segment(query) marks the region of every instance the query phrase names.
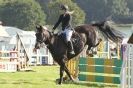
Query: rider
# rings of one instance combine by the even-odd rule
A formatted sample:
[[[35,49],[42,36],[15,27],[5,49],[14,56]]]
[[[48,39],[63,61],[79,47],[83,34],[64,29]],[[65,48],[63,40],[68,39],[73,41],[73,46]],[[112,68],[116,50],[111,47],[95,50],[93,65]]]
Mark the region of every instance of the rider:
[[[70,15],[74,12],[71,12],[67,9],[69,9],[67,5],[61,5],[60,7],[63,12],[63,14],[61,14],[56,24],[54,25],[53,30],[54,30],[58,27],[61,22],[62,24],[62,29],[64,34],[65,32],[67,44],[69,49],[69,54],[75,54],[73,49],[73,45],[71,41],[71,37],[73,32],[71,25],[72,16]]]

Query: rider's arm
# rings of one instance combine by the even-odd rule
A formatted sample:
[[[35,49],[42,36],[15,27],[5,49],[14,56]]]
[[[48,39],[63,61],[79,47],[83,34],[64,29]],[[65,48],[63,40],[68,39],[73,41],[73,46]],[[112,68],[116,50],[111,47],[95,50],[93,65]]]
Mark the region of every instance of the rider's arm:
[[[53,30],[54,30],[58,27],[61,22],[63,18],[63,14],[62,16],[61,14],[56,24],[54,25]]]

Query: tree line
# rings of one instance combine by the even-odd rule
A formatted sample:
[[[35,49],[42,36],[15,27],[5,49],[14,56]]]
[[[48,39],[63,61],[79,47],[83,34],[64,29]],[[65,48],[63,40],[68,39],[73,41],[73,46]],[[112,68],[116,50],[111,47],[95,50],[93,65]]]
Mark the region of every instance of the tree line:
[[[92,0],[72,0],[75,2],[84,10],[86,14],[86,18],[85,22],[88,23],[92,22],[93,21],[102,21],[107,19],[108,18],[109,18],[119,23],[133,23],[133,0],[94,0],[96,1]]]
[[[0,20],[6,25],[14,26],[24,30],[35,30],[35,26],[38,25],[54,25],[58,19],[60,12],[59,8],[60,4],[68,4],[68,5],[70,8],[70,10],[74,10],[76,9],[75,13],[73,15],[73,25],[78,25],[84,23],[85,18],[85,14],[83,10],[80,9],[78,5],[70,0],[52,0],[54,1],[46,0],[0,0]]]
[[[108,18],[112,19],[118,22],[128,23],[132,23],[133,21],[133,0],[92,0],[0,0],[0,19],[5,25],[14,26],[24,30],[35,30],[35,26],[39,24],[42,25],[54,25],[58,18],[60,13],[59,6],[61,4],[67,4],[69,7],[70,11],[74,11],[72,23],[74,23],[71,25],[75,26],[80,25],[86,23],[90,23],[94,21],[102,21]]]

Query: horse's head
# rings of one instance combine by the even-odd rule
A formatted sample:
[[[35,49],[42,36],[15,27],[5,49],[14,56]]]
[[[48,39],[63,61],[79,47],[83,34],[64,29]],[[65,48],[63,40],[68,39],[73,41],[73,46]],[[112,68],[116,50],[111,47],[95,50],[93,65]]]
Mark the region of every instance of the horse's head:
[[[49,31],[48,33],[47,27],[43,26],[39,26],[41,25],[37,26],[36,27],[37,30],[35,36],[36,34],[36,41],[35,48],[38,49],[42,46],[42,44],[46,42],[49,36]]]

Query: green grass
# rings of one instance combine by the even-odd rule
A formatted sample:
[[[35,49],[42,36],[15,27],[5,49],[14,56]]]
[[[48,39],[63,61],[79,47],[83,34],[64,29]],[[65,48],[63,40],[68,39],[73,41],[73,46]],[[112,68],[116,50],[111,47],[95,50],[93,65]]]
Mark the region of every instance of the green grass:
[[[7,73],[0,73],[0,88],[119,88],[115,85],[111,85],[97,84],[85,82],[71,83],[70,82],[64,83],[61,85],[57,85],[55,80],[58,78],[59,78],[59,67],[57,66],[34,66],[36,67],[32,67],[33,71],[27,72],[23,72]]]

